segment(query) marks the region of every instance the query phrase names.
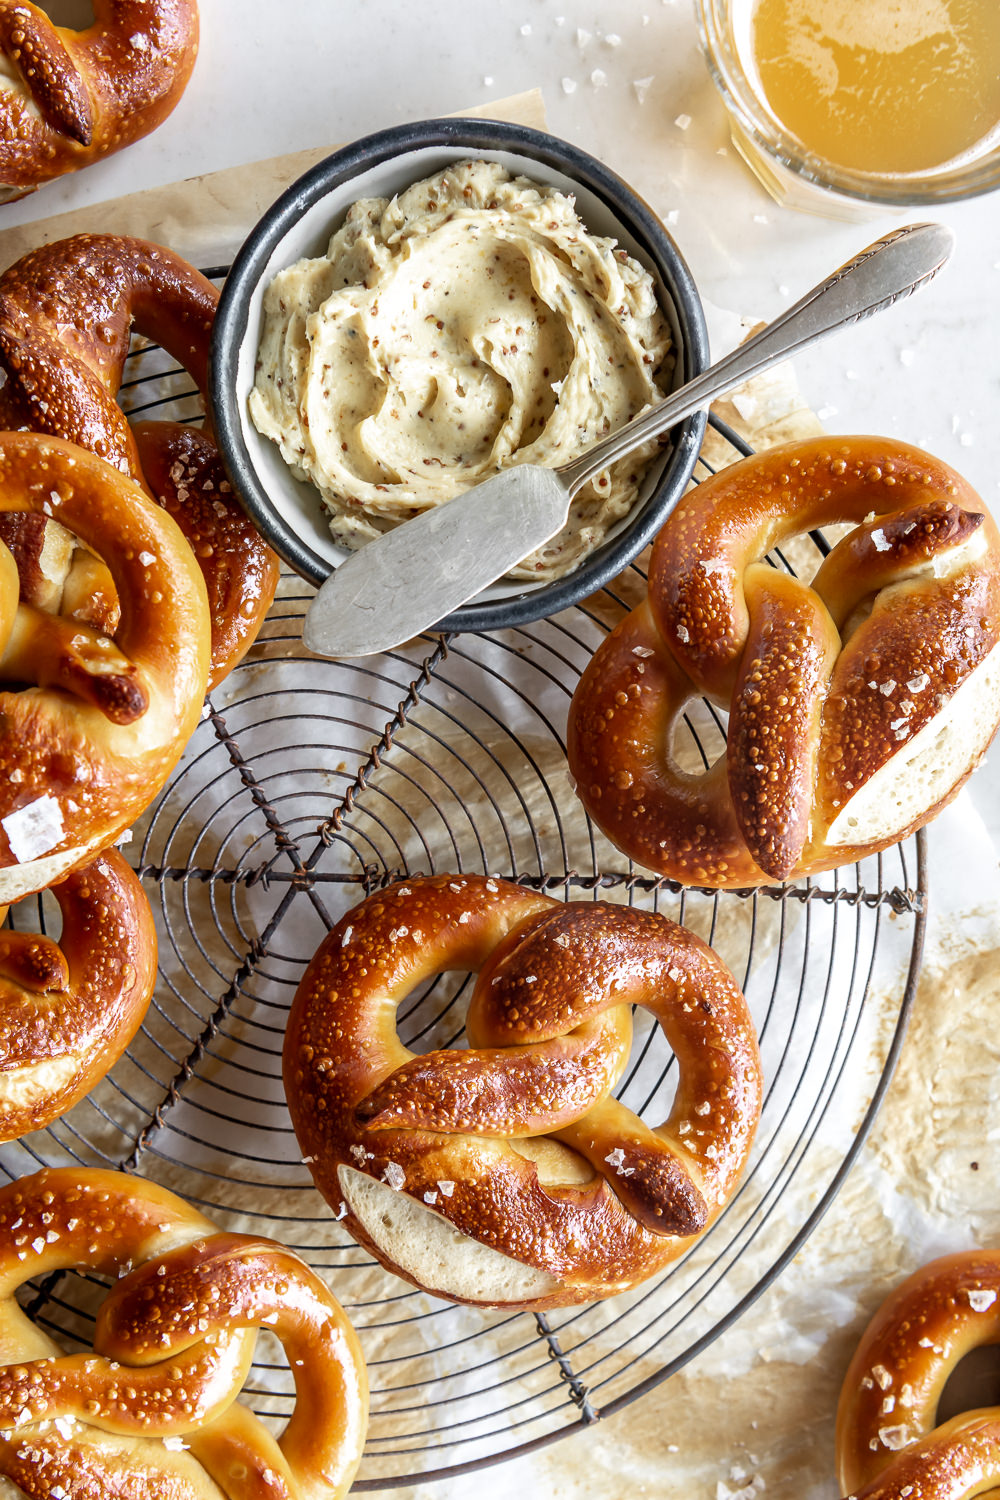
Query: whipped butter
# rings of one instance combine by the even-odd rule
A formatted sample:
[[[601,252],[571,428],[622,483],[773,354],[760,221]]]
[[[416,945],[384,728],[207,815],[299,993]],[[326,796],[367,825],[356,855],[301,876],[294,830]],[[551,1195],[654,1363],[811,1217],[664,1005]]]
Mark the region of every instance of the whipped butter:
[[[251,414],[258,431],[277,443],[286,462],[319,490],[336,543],[353,550],[427,507],[439,505],[505,467],[525,461],[556,467],[663,398],[659,382],[669,377],[670,332],[648,273],[612,240],[590,234],[577,217],[571,197],[508,174],[498,163],[467,160],[393,197],[355,202],[322,257],[302,260],[277,275],[266,292]],[[564,530],[512,570],[511,577],[549,580],[573,570],[633,506],[655,443],[620,461],[582,488]]]

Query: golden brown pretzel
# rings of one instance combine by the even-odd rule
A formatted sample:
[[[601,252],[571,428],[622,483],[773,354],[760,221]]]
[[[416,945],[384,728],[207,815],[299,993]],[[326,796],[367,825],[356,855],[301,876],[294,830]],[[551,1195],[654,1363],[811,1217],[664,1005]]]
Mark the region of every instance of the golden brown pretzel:
[[[250,647],[274,595],[279,573],[278,560],[248,520],[230,486],[211,437],[168,423],[144,423],[133,432],[117,400],[133,330],[157,342],[186,369],[204,392],[210,337],[218,299],[217,288],[194,268],[166,248],[130,237],[84,234],[31,251],[0,276],[0,366],[8,376],[0,391],[0,428],[50,433],[86,447],[140,482],[169,509],[194,550],[208,589],[213,634],[211,686],[220,681]],[[110,579],[90,585],[107,594]]]
[[[685,1250],[726,1203],[747,1158],[760,1111],[761,1081],[756,1041],[744,998],[722,961],[692,933],[653,913],[600,903],[562,903],[504,881],[471,875],[413,878],[363,901],[333,929],[308,967],[291,1009],[284,1054],[285,1083],[295,1131],[320,1189],[354,1234],[387,1265],[423,1287],[456,1300],[541,1307],[593,1300],[621,1291],[655,1272]],[[444,969],[479,971],[466,1023],[472,1050],[411,1055],[395,1034],[394,1008],[423,980]],[[633,1003],[653,1012],[676,1053],[681,1073],[670,1118],[654,1131],[610,1095],[628,1059]]]
[[[93,0],[94,23],[83,32],[53,25],[43,9],[25,0],[0,0],[0,51],[4,55],[7,86],[0,96],[0,202],[16,199],[58,176],[85,166],[136,141],[156,128],[175,107],[190,77],[198,49],[198,15],[195,0]]]
[[[350,1323],[324,1283],[296,1256],[273,1241],[217,1232],[212,1222],[157,1185],[113,1171],[45,1170],[0,1189],[0,1473],[33,1500],[60,1494],[69,1500],[114,1494],[120,1500],[149,1500],[150,1495],[196,1500],[335,1500],[347,1493],[361,1458],[367,1423],[367,1382],[362,1354]],[[27,1279],[69,1268],[116,1279],[98,1312],[91,1353],[67,1355],[20,1309],[13,1294]],[[297,1393],[293,1413],[278,1441],[237,1398],[251,1363],[260,1326],[270,1328],[285,1346]]]
[[[838,1477],[843,1491],[870,1500],[959,1500],[1000,1486],[1000,1406],[967,1412],[937,1426],[937,1406],[949,1375],[966,1353],[982,1345],[1000,1342],[1000,1252],[985,1250],[947,1255],[919,1269],[886,1300],[866,1329],[845,1377],[838,1408],[836,1440]]]
[[[121,1055],[142,1021],[155,984],[157,945],[152,913],[137,879],[120,855],[111,849],[52,888],[63,918],[60,943],[26,930],[0,930],[0,1141],[13,1140],[56,1119],[87,1093]]]
[[[10,551],[0,546],[0,681],[18,686],[0,693],[0,904],[46,887],[114,841],[165,782],[198,721],[206,688],[209,654],[209,626],[204,583],[190,549],[168,514],[148,500],[133,482],[75,445],[29,433],[0,433],[0,513],[14,511],[53,516],[108,562],[121,605],[121,621],[114,638],[18,602],[19,582]]]
[[[777,448],[721,471],[686,496],[658,536],[651,555],[648,596],[599,647],[577,687],[568,719],[568,756],[578,793],[594,821],[631,859],[685,883],[732,889],[805,876],[881,850],[921,826],[953,796],[983,755],[1000,719],[1000,537],[977,496],[958,474],[925,453],[885,438],[821,438]],[[729,711],[728,752],[702,775],[681,771],[671,755],[671,735],[687,702],[703,695]],[[764,555],[792,535],[838,522],[854,523],[807,585],[765,564]]]

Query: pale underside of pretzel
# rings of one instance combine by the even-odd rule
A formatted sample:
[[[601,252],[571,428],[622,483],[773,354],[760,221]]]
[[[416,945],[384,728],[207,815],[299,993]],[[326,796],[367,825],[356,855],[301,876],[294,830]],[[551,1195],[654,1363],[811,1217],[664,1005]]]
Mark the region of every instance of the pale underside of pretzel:
[[[149,905],[134,874],[116,851],[108,851],[52,888],[63,918],[60,942],[24,930],[0,930],[0,1141],[11,1140],[41,1128],[64,1113],[104,1075],[124,1050],[141,1023],[154,987],[156,974],[156,934]]]
[[[145,422],[132,429],[117,401],[133,331],[151,339],[187,369],[201,391],[205,388],[210,335],[218,299],[217,288],[194,268],[164,247],[130,237],[85,234],[37,248],[0,275],[0,366],[8,377],[0,390],[0,428],[41,432],[62,437],[89,449],[140,483],[174,518],[190,544],[206,580],[212,621],[212,687],[237,664],[254,640],[274,594],[279,574],[278,560],[242,511],[210,435],[172,422]],[[91,595],[115,605],[113,584],[107,571],[92,570]]]
[[[842,1491],[878,1500],[909,1496],[913,1500],[962,1500],[1000,1486],[1000,1407],[966,1412],[938,1425],[937,1407],[949,1376],[966,1354],[979,1346],[1000,1342],[1000,1252],[984,1250],[947,1255],[919,1269],[884,1302],[865,1331],[843,1382],[837,1416],[837,1469]]]
[[[132,482],[89,453],[54,438],[0,433],[0,510],[55,516],[108,564],[121,605],[121,620],[113,639],[75,622],[38,615],[19,601],[19,581],[10,552],[0,548],[0,641],[7,640],[0,662],[4,681],[23,684],[0,694],[0,904],[44,888],[115,841],[160,789],[178,760],[200,716],[208,675],[209,627],[204,582],[188,546],[167,513],[148,500]]]
[[[724,888],[750,887],[813,874],[881,850],[925,823],[958,790],[984,753],[1000,720],[1000,540],[975,493],[952,469],[918,450],[881,438],[829,438],[775,449],[723,471],[687,495],[659,535],[651,556],[648,596],[597,649],[575,692],[567,726],[570,768],[586,810],[612,841],[640,864],[687,884]],[[728,711],[727,752],[701,774],[679,768],[672,745],[686,707],[700,696]],[[854,524],[808,584],[766,565],[763,557],[789,537],[840,521]]]
[[[677,1258],[722,1210],[745,1164],[761,1106],[760,1066],[752,1024],[740,988],[715,954],[690,932],[655,914],[601,903],[560,903],[506,882],[472,875],[410,879],[366,900],[339,923],[315,955],[296,994],[285,1039],[285,1079],[294,1128],[319,1188],[353,1233],[389,1267],[437,1294],[463,1301],[541,1307],[594,1300],[635,1284]],[[417,985],[445,969],[478,973],[466,1027],[472,1049],[413,1056],[396,1036],[394,1010]],[[669,1118],[654,1130],[611,1095],[628,1060],[633,1003],[648,1009],[661,1024],[680,1065],[676,1096]]]
[[[342,1310],[319,1277],[276,1242],[217,1232],[210,1221],[158,1186],[117,1172],[46,1170],[0,1190],[0,1473],[33,1499],[61,1491],[72,1500],[113,1493],[124,1500],[168,1493],[175,1500],[336,1500],[348,1491],[361,1457],[367,1422],[367,1380],[358,1342]],[[66,1355],[18,1306],[13,1294],[24,1281],[70,1268],[115,1279],[97,1316],[92,1353]],[[293,1414],[277,1440],[237,1399],[252,1362],[257,1329],[270,1328],[285,1347],[297,1389]]]
[[[156,128],[175,107],[190,77],[198,50],[198,15],[195,0],[93,0],[94,24],[80,31],[54,25],[42,8],[23,0],[0,0],[0,42],[5,86],[0,96],[0,202],[18,198],[56,177],[88,165],[136,141]]]

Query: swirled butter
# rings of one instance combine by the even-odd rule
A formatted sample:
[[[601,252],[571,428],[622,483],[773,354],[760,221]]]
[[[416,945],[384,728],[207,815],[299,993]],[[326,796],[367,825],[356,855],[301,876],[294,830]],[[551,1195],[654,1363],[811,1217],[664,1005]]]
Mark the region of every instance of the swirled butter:
[[[319,490],[336,543],[352,550],[429,506],[438,506],[504,467],[524,461],[559,466],[661,399],[670,364],[670,334],[649,273],[612,240],[588,233],[568,196],[507,173],[498,163],[467,160],[409,188],[394,198],[357,201],[321,257],[303,260],[277,274],[264,295],[263,326],[249,411],[258,430],[277,444],[287,464]],[[566,528],[512,571],[512,577],[549,581],[573,570],[632,508],[656,446],[648,445],[596,477],[575,498]]]

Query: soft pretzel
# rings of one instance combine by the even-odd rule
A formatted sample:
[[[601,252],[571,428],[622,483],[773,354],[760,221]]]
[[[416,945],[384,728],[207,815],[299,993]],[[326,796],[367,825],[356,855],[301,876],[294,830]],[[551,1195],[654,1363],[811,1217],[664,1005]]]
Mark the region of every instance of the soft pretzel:
[[[189,372],[201,391],[205,389],[210,336],[218,299],[218,289],[188,263],[163,247],[130,237],[83,234],[32,250],[0,276],[0,366],[8,376],[0,391],[0,428],[48,433],[84,446],[138,481],[171,512],[192,547],[206,581],[212,622],[212,687],[223,678],[249,649],[273,598],[280,570],[276,557],[247,518],[233,492],[212,438],[172,423],[143,423],[133,431],[117,401],[133,330],[157,342]],[[107,573],[93,577],[90,591],[114,596]]]
[[[866,1330],[846,1374],[838,1407],[836,1437],[838,1476],[843,1492],[867,1500],[962,1500],[1000,1485],[1000,1406],[968,1411],[937,1426],[938,1403],[950,1372],[971,1349],[1000,1341],[1000,1252],[985,1250],[946,1255],[918,1270],[885,1301]]]
[[[364,900],[331,931],[306,971],[291,1008],[284,1053],[285,1082],[294,1128],[317,1185],[356,1237],[389,1268],[438,1295],[461,1301],[540,1308],[604,1298],[640,1282],[683,1252],[722,1210],[746,1161],[759,1115],[762,1082],[755,1037],[743,995],[720,959],[693,934],[655,913],[601,903],[563,903],[500,880],[468,875],[414,878]],[[466,1021],[471,1050],[411,1055],[395,1034],[394,1008],[424,979],[448,968],[479,972]],[[677,1056],[680,1072],[672,1114],[653,1130],[610,1095],[629,1058],[632,1005],[643,1006],[658,1019]]]
[[[142,1022],[155,983],[157,944],[151,911],[138,881],[121,856],[111,849],[52,888],[63,918],[60,943],[29,931],[0,930],[0,1141],[13,1140],[58,1118],[89,1091],[120,1056]]]
[[[195,0],[93,0],[94,23],[82,32],[54,25],[42,8],[23,0],[0,0],[0,50],[4,58],[5,89],[0,94],[0,202],[16,199],[60,175],[88,165],[142,138],[162,123],[176,105],[190,77],[198,50],[198,15]]]
[[[986,750],[1000,717],[1000,537],[977,496],[958,474],[926,453],[883,438],[823,438],[781,447],[736,464],[692,489],[663,528],[650,556],[648,596],[599,647],[577,686],[569,714],[567,755],[578,793],[592,819],[632,860],[680,882],[719,888],[749,887],[809,875],[881,850],[927,822],[957,791]],[[703,695],[729,712],[727,753],[702,774],[689,774],[675,764],[670,740],[687,702]],[[808,584],[766,565],[764,555],[792,535],[839,522],[854,523]]]
[[[121,621],[114,638],[18,601],[19,579],[10,551],[0,546],[0,681],[14,685],[0,694],[0,904],[44,888],[112,843],[166,781],[198,721],[206,689],[209,655],[209,626],[204,583],[190,549],[168,514],[148,500],[133,482],[75,445],[29,433],[0,433],[0,513],[14,511],[53,516],[108,562],[121,605]]]
[[[0,1191],[0,1474],[32,1500],[90,1500],[96,1495],[138,1500],[160,1495],[179,1500],[336,1500],[347,1493],[360,1461],[367,1424],[367,1379],[358,1341],[342,1309],[322,1281],[299,1258],[274,1241],[218,1232],[211,1221],[156,1184],[113,1171],[53,1169],[13,1182]],[[97,1314],[92,1353],[65,1354],[19,1307],[14,1294],[25,1281],[70,1268],[115,1279]],[[270,1329],[284,1345],[295,1384],[295,1410],[278,1440],[237,1398],[249,1370],[260,1326]]]

